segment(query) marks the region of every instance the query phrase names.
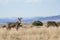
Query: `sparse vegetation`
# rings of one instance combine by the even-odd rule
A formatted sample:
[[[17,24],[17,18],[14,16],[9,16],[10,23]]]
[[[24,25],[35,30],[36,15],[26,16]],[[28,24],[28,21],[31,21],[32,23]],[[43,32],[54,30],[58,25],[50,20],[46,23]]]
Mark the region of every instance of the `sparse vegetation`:
[[[43,23],[42,22],[38,20],[39,21],[34,21],[32,24],[32,25],[37,26],[43,26]]]
[[[10,28],[12,29],[8,31],[6,28],[1,28],[0,31],[0,40],[60,40],[60,27],[56,28],[58,27],[51,27],[47,28],[46,26],[42,26],[41,28],[40,25],[38,29],[36,25],[36,28],[35,26],[31,26],[31,24],[27,25],[28,24],[25,25],[24,23],[23,27],[22,27],[17,30],[14,28]],[[4,25],[3,24],[3,26],[4,26]],[[7,26],[7,25],[6,24],[6,26]]]
[[[0,40],[60,40],[60,28],[51,27],[49,28],[44,27],[38,28],[35,27],[31,28],[26,28],[28,29],[24,28],[19,28],[19,30],[17,32],[15,28],[13,28],[9,31],[5,29],[1,28],[0,31]]]

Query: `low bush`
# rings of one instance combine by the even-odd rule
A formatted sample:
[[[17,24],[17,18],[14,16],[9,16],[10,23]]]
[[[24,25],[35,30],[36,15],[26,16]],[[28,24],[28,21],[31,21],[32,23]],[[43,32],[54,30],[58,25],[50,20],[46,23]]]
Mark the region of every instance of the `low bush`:
[[[37,26],[43,26],[43,23],[40,21],[34,21],[32,24],[32,25]]]

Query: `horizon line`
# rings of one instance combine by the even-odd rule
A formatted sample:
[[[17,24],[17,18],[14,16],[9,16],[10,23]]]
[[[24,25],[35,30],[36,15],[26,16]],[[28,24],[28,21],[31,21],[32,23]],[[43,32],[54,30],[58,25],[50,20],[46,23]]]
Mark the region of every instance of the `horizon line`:
[[[0,17],[1,18],[19,18],[17,17]],[[21,17],[24,18],[35,18],[33,17]],[[34,16],[37,17],[46,17],[44,16]],[[52,15],[55,16],[60,16],[60,15]],[[53,17],[51,16],[45,16],[48,17]]]

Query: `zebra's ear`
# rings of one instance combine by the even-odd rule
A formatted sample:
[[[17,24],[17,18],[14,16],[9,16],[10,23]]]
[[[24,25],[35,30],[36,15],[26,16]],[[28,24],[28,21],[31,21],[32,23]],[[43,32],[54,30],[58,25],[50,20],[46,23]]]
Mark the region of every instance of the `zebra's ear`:
[[[19,18],[22,19],[22,17]]]
[[[19,20],[19,17],[18,18]]]

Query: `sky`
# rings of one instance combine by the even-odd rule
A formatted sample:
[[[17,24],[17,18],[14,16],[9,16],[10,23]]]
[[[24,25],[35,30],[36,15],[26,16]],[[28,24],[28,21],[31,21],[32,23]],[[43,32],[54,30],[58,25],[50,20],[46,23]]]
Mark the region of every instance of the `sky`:
[[[60,0],[0,0],[0,18],[11,17],[39,17],[37,16],[41,17],[45,17],[50,16],[60,15]]]

